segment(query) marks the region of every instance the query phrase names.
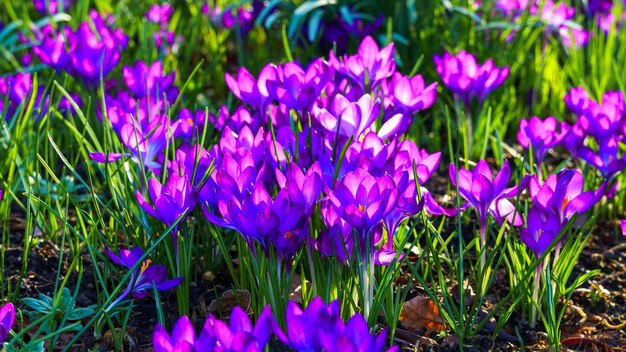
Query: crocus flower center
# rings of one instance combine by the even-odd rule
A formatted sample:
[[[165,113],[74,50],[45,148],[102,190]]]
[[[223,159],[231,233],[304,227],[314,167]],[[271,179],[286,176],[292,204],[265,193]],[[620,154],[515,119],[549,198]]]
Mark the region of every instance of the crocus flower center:
[[[150,266],[151,261],[152,260],[148,259],[147,260],[143,262],[140,272],[140,274],[143,274],[146,269]]]
[[[363,142],[365,138],[365,136],[372,130],[368,127],[360,136],[358,139],[359,142]]]
[[[287,231],[284,236],[286,237],[284,238],[288,240],[289,238],[290,240],[291,235],[292,237],[292,232],[291,231]]]
[[[563,199],[562,204],[562,210],[564,210],[568,204],[569,203],[569,199],[567,197]]]
[[[542,229],[538,229],[535,234],[536,234],[535,239],[537,242],[539,239],[542,235],[543,231]]]
[[[194,124],[192,119],[190,118],[188,118],[187,121],[189,125],[193,126],[193,124]]]
[[[364,205],[360,204],[358,205],[358,209],[361,213],[365,213],[366,207]]]

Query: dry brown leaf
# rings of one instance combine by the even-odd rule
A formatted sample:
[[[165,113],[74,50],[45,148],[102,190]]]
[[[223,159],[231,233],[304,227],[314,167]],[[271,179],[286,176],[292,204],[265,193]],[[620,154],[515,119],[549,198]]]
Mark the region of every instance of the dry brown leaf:
[[[249,291],[245,290],[226,290],[218,299],[214,299],[209,305],[207,310],[214,315],[223,316],[228,316],[235,306],[240,306],[249,316],[253,313],[251,305],[251,296]]]
[[[440,315],[439,310],[435,302],[430,297],[419,295],[404,303],[399,318],[402,326],[411,331],[423,330],[427,336],[431,331],[441,331],[445,329],[445,327]]]

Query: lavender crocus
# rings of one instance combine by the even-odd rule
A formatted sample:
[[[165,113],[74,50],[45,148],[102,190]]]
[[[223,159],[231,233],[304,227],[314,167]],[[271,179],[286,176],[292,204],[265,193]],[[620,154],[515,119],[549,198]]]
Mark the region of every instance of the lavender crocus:
[[[299,112],[308,110],[323,89],[330,78],[331,72],[328,63],[321,59],[316,59],[308,65],[305,72],[298,64],[289,62],[285,63],[282,67],[275,67],[274,70],[281,70],[282,72],[276,72],[271,79],[270,77],[266,82],[268,92],[272,97],[280,103],[285,104],[289,109],[293,109]]]
[[[167,3],[160,4],[162,5],[156,4],[152,4],[146,14],[146,18],[151,22],[163,25],[167,25],[168,22],[173,12],[173,9],[171,5]]]
[[[167,182],[163,185],[156,178],[151,178],[148,182],[148,191],[150,200],[155,206],[151,206],[146,200],[140,191],[136,191],[137,201],[144,211],[153,217],[161,221],[167,226],[171,226],[182,216],[193,210],[197,202],[195,195],[191,192],[190,175],[180,175],[176,172],[169,174]]]
[[[397,72],[392,75],[389,83],[383,84],[383,92],[386,86],[393,101],[392,102],[397,109],[407,114],[412,115],[431,106],[435,101],[437,93],[437,81],[426,86],[421,75],[416,75],[410,78]]]
[[[561,229],[561,225],[555,213],[546,213],[536,207],[531,207],[528,213],[527,222],[527,226],[523,228],[520,233],[520,240],[530,248],[537,258],[540,258],[553,241],[555,240]]]
[[[121,57],[121,52],[125,49],[128,42],[128,38],[120,28],[112,29],[110,28],[113,18],[109,16],[105,21],[97,11],[91,9],[90,14],[90,20],[80,24],[76,32],[77,45],[70,57],[70,66],[68,70],[72,75],[80,77],[90,84],[94,85],[100,80],[100,76],[106,77],[109,72],[116,66]]]
[[[166,281],[166,270],[164,266],[158,265],[150,265],[152,260],[146,259],[140,267],[136,267],[131,276],[131,279],[126,289],[105,311],[108,311],[117,303],[126,298],[129,294],[136,299],[143,299],[147,294],[155,286],[157,290],[169,290],[174,288],[182,282],[184,278],[177,278]],[[119,256],[106,247],[106,252],[108,256],[113,262],[130,270],[137,264],[143,255],[143,251],[140,247],[136,247],[130,250],[121,250]]]
[[[361,94],[372,91],[385,79],[391,76],[395,71],[396,65],[393,57],[394,53],[394,45],[392,42],[380,50],[373,37],[367,36],[362,41],[359,47],[357,54],[350,56],[344,55],[342,60],[336,57],[333,51],[330,52],[329,63],[339,74],[349,79],[360,88]]]
[[[288,301],[286,315],[286,334],[279,330],[275,331],[276,336],[284,343],[297,351],[326,351],[330,352],[361,351],[399,351],[397,345],[386,350],[386,342],[387,332],[385,331],[377,335],[372,335],[364,318],[357,313],[344,323],[340,314],[339,303],[336,299],[327,306],[320,297],[314,297],[303,311],[298,304],[292,301]]]
[[[210,312],[198,337],[197,338],[192,324],[186,316],[181,317],[176,324],[171,334],[158,322],[153,333],[153,345],[155,352],[173,352],[184,351],[193,352],[208,351],[239,352],[243,351],[260,352],[264,350],[272,334],[272,330],[276,330],[276,324],[269,305],[265,308],[253,326],[246,312],[237,305],[231,313],[229,324],[217,319]]]
[[[480,160],[477,164],[472,172],[465,169],[459,169],[457,178],[457,170],[455,165],[451,163],[449,167],[449,173],[453,186],[458,187],[459,194],[468,202],[465,206],[470,205],[477,210],[480,228],[481,246],[486,245],[486,231],[487,217],[490,214],[501,224],[505,218],[516,227],[522,225],[522,220],[512,203],[507,198],[516,196],[520,192],[526,187],[527,178],[524,178],[519,184],[509,188],[505,188],[511,176],[511,171],[507,160],[505,160],[502,168],[494,178],[491,170],[486,161]]]
[[[365,254],[367,246],[371,246],[373,243],[367,243],[366,240],[372,229],[387,215],[393,210],[396,205],[398,194],[398,190],[392,176],[386,175],[379,178],[373,176],[368,172],[362,169],[357,170],[347,173],[345,177],[331,189],[327,187],[325,191],[330,201],[330,204],[339,215],[343,219],[351,225],[353,229],[358,235],[360,243],[360,250]]]
[[[11,302],[4,304],[0,309],[0,347],[3,342],[7,339],[9,332],[13,324],[15,316],[15,308]]]
[[[447,87],[462,100],[466,107],[469,107],[472,99],[476,98],[479,102],[483,102],[492,91],[501,85],[508,76],[509,72],[508,66],[503,68],[495,66],[492,59],[488,59],[484,64],[478,65],[474,56],[466,51],[461,51],[455,55],[446,52],[441,56],[434,55],[434,59],[436,70]]]
[[[559,226],[563,227],[575,214],[582,214],[587,211],[603,197],[605,185],[604,183],[596,190],[583,191],[584,183],[582,174],[576,170],[563,170],[557,174],[550,175],[542,185],[536,176],[532,176],[529,181],[529,193],[532,198],[534,206],[544,213],[543,218],[556,217],[558,221]]]
[[[605,178],[610,179],[615,175],[626,168],[626,154],[620,156],[619,140],[615,137],[610,137],[599,141],[599,147],[597,152],[586,146],[579,147],[578,152],[578,156],[597,169]]]
[[[530,120],[522,119],[517,136],[518,141],[523,147],[528,148],[532,147],[536,165],[541,165],[547,151],[561,143],[570,130],[569,125],[564,122],[558,123],[554,117],[548,117],[543,121],[534,115]]]
[[[157,61],[149,66],[142,61],[137,61],[134,66],[125,66],[122,71],[125,84],[128,88],[136,97],[141,98],[148,96],[157,98],[158,99],[165,94],[168,98],[168,101],[173,101],[178,94],[178,88],[172,87],[175,77],[174,71],[168,75],[164,74],[161,61]]]

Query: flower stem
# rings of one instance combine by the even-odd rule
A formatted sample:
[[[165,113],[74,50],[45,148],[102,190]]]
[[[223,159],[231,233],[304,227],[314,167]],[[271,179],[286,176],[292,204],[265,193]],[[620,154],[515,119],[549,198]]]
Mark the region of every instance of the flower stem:
[[[533,330],[535,328],[537,320],[537,306],[540,304],[539,299],[539,292],[541,281],[542,262],[540,263],[536,269],[535,281],[533,291],[533,301],[537,303],[532,305],[531,315],[531,319],[529,323],[530,326]]]

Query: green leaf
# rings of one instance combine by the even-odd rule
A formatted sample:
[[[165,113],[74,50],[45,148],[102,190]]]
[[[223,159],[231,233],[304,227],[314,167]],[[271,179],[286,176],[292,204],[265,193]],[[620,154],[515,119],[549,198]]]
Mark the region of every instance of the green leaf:
[[[308,26],[308,31],[307,35],[309,42],[313,42],[316,38],[319,30],[321,20],[324,14],[325,13],[323,9],[316,9],[311,15],[309,19]]]
[[[91,308],[96,306],[91,306],[92,307],[83,308],[77,308],[73,310],[68,314],[67,319],[68,320],[73,321],[77,320],[81,320],[95,314],[95,309]]]
[[[45,302],[44,301],[33,298],[26,297],[26,298],[21,299],[23,304],[37,312],[42,313],[49,313],[52,309],[51,305],[50,305]]]

